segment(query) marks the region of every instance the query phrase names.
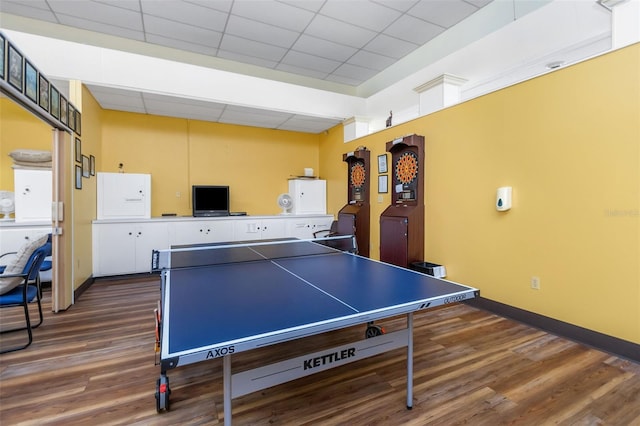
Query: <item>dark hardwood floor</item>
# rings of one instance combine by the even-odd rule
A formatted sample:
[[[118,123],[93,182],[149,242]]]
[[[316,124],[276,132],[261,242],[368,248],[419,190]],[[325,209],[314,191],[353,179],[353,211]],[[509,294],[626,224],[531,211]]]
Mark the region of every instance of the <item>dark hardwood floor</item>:
[[[398,350],[241,397],[233,401],[234,425],[500,425],[640,425],[640,365],[462,304],[415,313],[414,410],[406,410],[405,350]],[[154,393],[160,368],[154,364],[154,324],[153,311],[159,298],[159,279],[97,280],[68,311],[54,315],[49,310],[49,295],[45,292],[45,323],[34,331],[34,343],[26,350],[0,355],[0,425],[130,425],[223,424],[221,363],[219,359],[169,370],[172,411],[157,415]],[[311,338],[238,354],[232,359],[236,371],[261,364],[265,358],[277,360],[362,338],[364,327],[355,327]],[[15,310],[1,309],[0,320],[4,328],[13,320]],[[382,322],[387,329],[404,326],[404,317]],[[3,348],[19,337],[14,333],[0,335]]]

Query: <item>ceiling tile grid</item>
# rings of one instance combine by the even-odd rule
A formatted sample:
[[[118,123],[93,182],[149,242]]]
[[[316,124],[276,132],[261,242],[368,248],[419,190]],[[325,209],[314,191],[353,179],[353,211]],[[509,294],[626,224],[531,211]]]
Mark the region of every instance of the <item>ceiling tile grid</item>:
[[[149,50],[157,54],[159,46],[174,49],[162,52],[168,57],[180,51],[202,55],[205,62],[212,58],[223,59],[219,63],[238,73],[256,77],[271,75],[271,70],[279,71],[278,77],[284,81],[299,82],[303,78],[317,81],[316,86],[337,88],[334,83],[358,92],[362,87],[375,85],[397,71],[397,62],[415,64],[417,58],[437,58],[439,54],[460,48],[444,46],[450,33],[457,38],[467,27],[457,25],[491,3],[490,7],[474,17],[483,20],[491,13],[504,12],[516,19],[540,6],[523,7],[531,2],[492,0],[27,0],[1,0],[0,12],[58,25],[58,32],[68,26],[68,34],[81,44],[91,39],[86,31],[118,37],[118,46],[127,46],[136,54],[145,42],[155,47]],[[299,115],[294,112],[268,112],[264,110],[177,97],[154,95],[133,89],[129,91],[89,84],[89,89],[103,108],[298,131],[319,132],[339,123],[341,119]]]
[[[227,59],[279,70],[295,70],[305,76],[332,81],[339,80],[355,87],[416,49],[443,31],[476,11],[491,0],[434,0],[422,1],[320,0],[275,1],[254,0],[54,0],[3,0],[2,11],[91,31]],[[353,72],[353,67],[364,68],[361,72]]]

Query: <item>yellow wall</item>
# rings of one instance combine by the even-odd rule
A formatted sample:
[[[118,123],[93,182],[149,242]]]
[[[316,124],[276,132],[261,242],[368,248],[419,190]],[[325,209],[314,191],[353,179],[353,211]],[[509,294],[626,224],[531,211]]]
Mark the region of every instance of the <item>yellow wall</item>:
[[[14,179],[12,166],[13,162],[11,157],[7,156],[10,152],[17,149],[52,150],[52,140],[51,127],[35,117],[30,113],[7,98],[2,97],[0,100],[0,190],[14,191]]]
[[[449,279],[479,287],[484,297],[640,344],[640,69],[640,45],[635,45],[549,74],[345,144],[340,125],[321,136],[101,110],[83,89],[83,152],[95,154],[98,171],[118,172],[118,163],[123,163],[125,172],[152,173],[152,215],[168,212],[190,215],[190,184],[222,183],[231,185],[231,208],[255,215],[279,213],[275,197],[287,189],[286,178],[302,173],[304,167],[314,167],[328,182],[329,212],[335,214],[346,202],[346,166],[341,155],[363,144],[372,151],[371,257],[379,257],[379,216],[390,201],[391,193],[384,194],[378,203],[376,159],[390,139],[415,132],[426,137],[426,185],[425,259],[446,265]],[[29,140],[30,148],[49,149],[50,130],[1,98],[0,190],[13,187],[8,154],[18,140]],[[86,236],[90,216],[95,218],[95,178],[83,181],[87,190],[75,191],[77,231]],[[515,199],[512,211],[500,213],[494,207],[496,187],[512,185]],[[87,273],[90,259],[88,240],[84,236],[74,251],[81,261],[75,273],[80,278]],[[531,276],[541,277],[541,290],[530,290]]]
[[[94,156],[96,160],[96,170],[99,170],[101,159],[101,119],[102,111],[99,105],[88,90],[77,81],[71,81],[70,99],[80,110],[82,114],[81,136],[75,134],[68,151],[71,157],[72,170],[69,174],[68,186],[73,195],[73,249],[74,289],[76,289],[92,276],[92,222],[96,216],[96,197],[97,191],[96,176],[82,179],[82,190],[75,189],[75,166],[80,164],[75,161],[75,138],[79,138],[81,142],[81,153],[87,157]]]
[[[152,216],[159,216],[163,213],[175,213],[179,215],[191,215],[191,185],[199,184],[230,185],[230,207],[232,211],[244,211],[253,215],[278,214],[280,210],[276,201],[279,194],[288,191],[287,179],[292,175],[301,175],[305,167],[318,168],[319,136],[303,133],[230,125],[113,111],[104,111],[103,142],[100,171],[117,173],[121,162],[126,173],[150,173],[152,177]]]
[[[371,151],[372,163],[384,150],[384,143],[401,135],[415,133],[425,135],[426,177],[425,260],[446,265],[449,279],[478,287],[483,297],[640,344],[640,65],[640,45],[636,45],[569,67],[346,144],[340,144],[337,130],[332,130],[321,142],[321,172],[332,181],[329,203],[336,211],[346,200],[346,166],[338,161],[338,155],[365,144]],[[384,196],[384,204],[377,203],[377,168],[373,165],[371,239],[372,258],[379,255],[379,215],[390,200],[390,193]],[[497,212],[494,207],[496,187],[513,186],[513,209],[507,212]],[[530,289],[530,280],[533,275],[541,279],[541,290]]]

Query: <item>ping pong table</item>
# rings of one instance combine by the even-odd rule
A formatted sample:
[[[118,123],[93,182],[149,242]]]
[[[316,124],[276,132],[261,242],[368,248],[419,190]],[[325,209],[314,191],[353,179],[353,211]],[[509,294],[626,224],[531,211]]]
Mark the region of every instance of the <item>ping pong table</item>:
[[[336,249],[336,241],[343,237],[329,237],[315,240],[276,240],[246,243],[182,246],[152,252],[152,269],[161,273],[161,297],[157,317],[161,375],[157,382],[156,396],[158,412],[170,409],[168,370],[181,366],[222,357],[223,373],[224,424],[232,425],[232,399],[249,393],[395,349],[407,347],[407,409],[413,408],[413,312],[473,298],[479,294],[477,289],[363,257],[348,251]],[[366,339],[233,374],[230,359],[236,353],[352,326],[367,323]],[[383,334],[373,322],[399,315],[407,315],[407,328]]]

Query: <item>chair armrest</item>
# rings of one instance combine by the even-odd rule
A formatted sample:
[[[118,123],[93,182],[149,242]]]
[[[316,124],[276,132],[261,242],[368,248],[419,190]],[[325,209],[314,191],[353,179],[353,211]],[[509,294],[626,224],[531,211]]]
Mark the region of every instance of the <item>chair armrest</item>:
[[[2,274],[1,276],[0,274],[0,278],[11,278],[18,277],[25,278],[29,275],[27,274]]]
[[[0,257],[1,258],[8,255],[15,255],[18,253],[16,252],[8,252],[1,254]]]

